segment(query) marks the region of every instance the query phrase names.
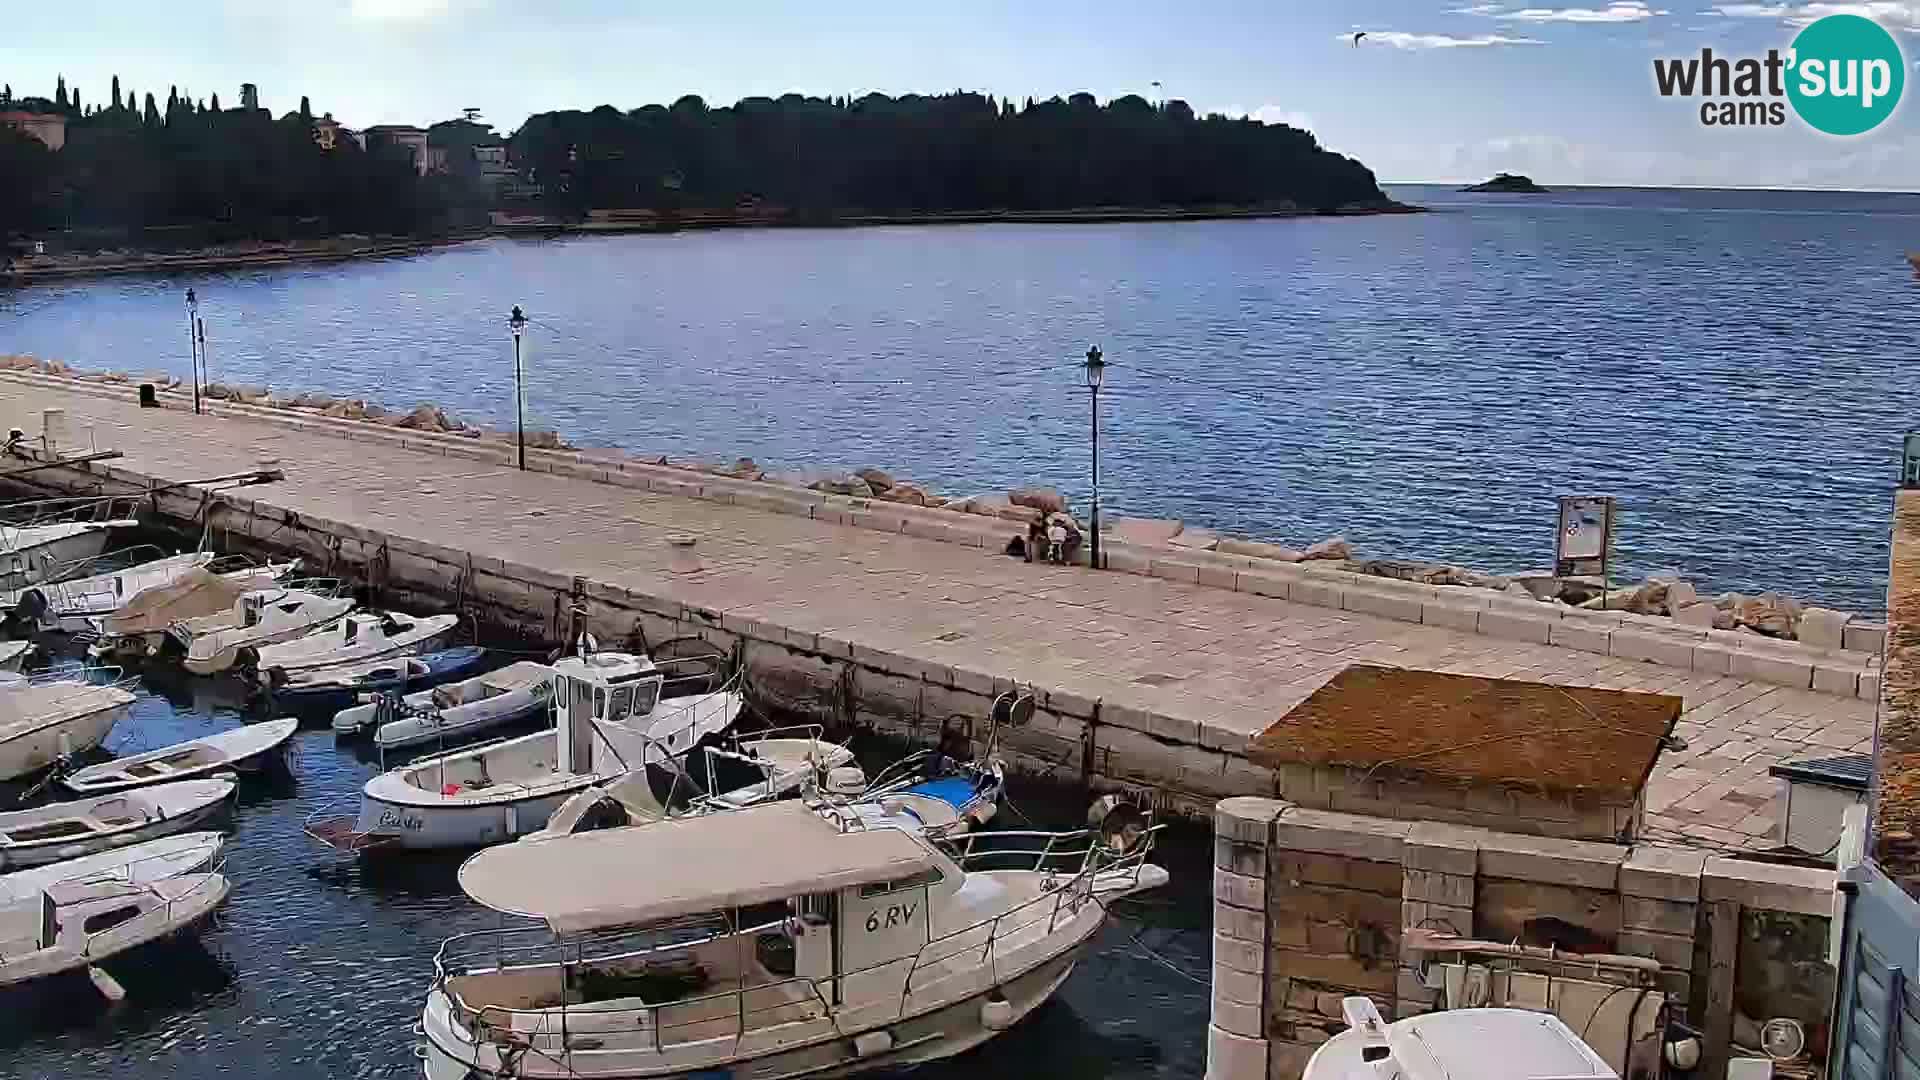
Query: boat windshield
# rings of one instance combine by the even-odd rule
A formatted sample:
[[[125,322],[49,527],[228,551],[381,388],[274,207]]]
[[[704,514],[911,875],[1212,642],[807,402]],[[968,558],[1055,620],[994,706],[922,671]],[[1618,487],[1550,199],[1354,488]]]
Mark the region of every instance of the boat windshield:
[[[616,686],[611,690],[610,708],[606,715],[609,720],[622,720],[629,716],[632,710],[633,698],[632,688],[628,686]]]
[[[662,682],[657,679],[650,679],[634,685],[634,699],[632,709],[632,716],[644,716],[650,713],[657,703]]]

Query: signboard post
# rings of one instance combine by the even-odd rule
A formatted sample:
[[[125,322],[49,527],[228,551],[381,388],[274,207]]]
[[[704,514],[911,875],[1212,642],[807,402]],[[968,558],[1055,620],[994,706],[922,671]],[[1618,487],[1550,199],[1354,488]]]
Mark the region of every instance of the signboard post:
[[[1598,575],[1601,581],[1603,609],[1605,592],[1608,587],[1610,552],[1616,514],[1616,502],[1611,496],[1560,496],[1559,501],[1559,526],[1556,544],[1555,575],[1561,577]]]

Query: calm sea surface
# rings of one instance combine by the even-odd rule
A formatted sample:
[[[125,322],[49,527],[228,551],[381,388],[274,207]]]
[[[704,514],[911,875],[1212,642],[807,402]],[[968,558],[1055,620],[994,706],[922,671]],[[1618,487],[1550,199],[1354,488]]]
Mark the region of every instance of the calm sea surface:
[[[1882,606],[1889,491],[1919,385],[1920,293],[1903,253],[1920,245],[1920,195],[1590,189],[1528,198],[1400,186],[1393,193],[1441,212],[1401,217],[1203,223],[748,231],[482,242],[408,260],[179,277],[105,279],[0,292],[0,347],[101,369],[187,371],[184,287],[201,294],[215,379],[366,397],[402,407],[429,400],[478,422],[512,425],[510,305],[527,308],[531,413],[579,442],[689,457],[842,468],[876,464],[950,494],[1052,482],[1083,501],[1088,487],[1087,392],[1074,363],[1096,341],[1112,363],[1104,393],[1103,500],[1109,510],[1175,517],[1296,544],[1343,532],[1365,553],[1427,557],[1516,572],[1550,563],[1554,495],[1602,492],[1624,500],[1619,562],[1629,572],[1677,570],[1713,589],[1773,589],[1866,611]]]
[[[106,965],[130,991],[127,1001],[109,1009],[82,975],[0,994],[0,1079],[9,1080],[126,1080],[240,1078],[327,1080],[418,1077],[411,1030],[431,983],[435,950],[449,935],[499,926],[501,918],[466,899],[454,878],[462,855],[411,857],[364,865],[322,849],[302,833],[302,823],[318,809],[345,814],[379,765],[368,750],[337,744],[324,716],[313,716],[297,735],[291,777],[244,782],[224,856],[234,890],[215,924],[196,940],[138,952]],[[939,1080],[988,1075],[1052,1075],[1067,1080],[1186,1080],[1204,1072],[1209,970],[1212,838],[1201,827],[1182,825],[1154,859],[1173,870],[1173,885],[1123,905],[1059,995],[1006,1035],[963,1057],[913,1073]],[[156,672],[141,677],[134,714],[118,726],[106,746],[123,754],[153,749],[265,718],[245,708],[238,684]],[[1075,794],[1016,785],[999,822],[1009,828],[1073,829],[1085,821],[1085,803]],[[899,756],[898,746],[857,746],[871,772]],[[12,808],[19,785],[0,785],[0,807]]]

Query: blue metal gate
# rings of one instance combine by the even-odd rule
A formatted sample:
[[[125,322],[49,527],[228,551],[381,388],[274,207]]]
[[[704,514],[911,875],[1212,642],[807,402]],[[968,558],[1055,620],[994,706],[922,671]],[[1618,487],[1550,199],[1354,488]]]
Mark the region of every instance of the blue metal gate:
[[[1839,988],[1828,1075],[1839,1080],[1920,1080],[1920,985],[1920,905],[1868,861],[1848,869],[1842,883],[1847,899],[1842,931]]]

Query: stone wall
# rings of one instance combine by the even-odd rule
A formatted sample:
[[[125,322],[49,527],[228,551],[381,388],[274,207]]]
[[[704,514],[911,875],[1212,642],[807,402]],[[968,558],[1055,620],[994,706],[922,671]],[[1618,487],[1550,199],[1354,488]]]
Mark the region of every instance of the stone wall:
[[[1439,994],[1421,976],[1423,953],[1404,946],[1413,929],[1656,960],[1660,971],[1647,977],[1705,1033],[1706,1077],[1717,1080],[1735,1046],[1757,1041],[1757,1021],[1783,1015],[1803,1022],[1816,1055],[1825,1044],[1832,973],[1824,951],[1835,886],[1833,872],[1714,857],[1706,851],[1556,840],[1432,822],[1408,822],[1308,809],[1276,800],[1242,797],[1216,806],[1213,1007],[1209,1035],[1209,1080],[1293,1080],[1318,1046],[1341,1027],[1339,1001],[1348,994],[1370,995],[1391,1019],[1433,1009]],[[1549,979],[1541,1001],[1565,1012],[1577,1033],[1592,1026],[1612,996],[1568,978],[1557,991]],[[1519,1001],[1521,980],[1542,964],[1515,958],[1498,989]],[[1609,1034],[1638,1032],[1634,1013],[1606,1016]],[[1657,1039],[1637,1052],[1658,1052]],[[1614,1014],[1633,1003],[1622,996]]]

